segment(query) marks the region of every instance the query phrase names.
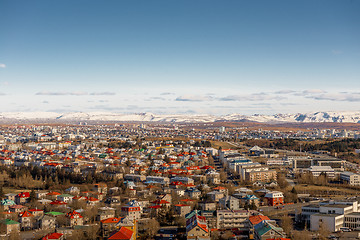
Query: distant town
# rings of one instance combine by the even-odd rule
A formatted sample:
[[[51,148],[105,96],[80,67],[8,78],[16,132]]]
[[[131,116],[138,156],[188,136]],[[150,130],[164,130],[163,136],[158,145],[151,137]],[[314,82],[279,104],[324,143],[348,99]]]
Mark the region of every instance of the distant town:
[[[0,239],[154,239],[158,240],[177,239],[253,239],[258,240],[283,239],[356,239],[360,237],[360,128],[352,125],[351,129],[343,127],[330,128],[326,126],[317,128],[277,127],[244,126],[218,123],[186,124],[164,123],[125,123],[91,124],[81,122],[68,124],[5,124],[0,127],[0,170],[1,226]]]

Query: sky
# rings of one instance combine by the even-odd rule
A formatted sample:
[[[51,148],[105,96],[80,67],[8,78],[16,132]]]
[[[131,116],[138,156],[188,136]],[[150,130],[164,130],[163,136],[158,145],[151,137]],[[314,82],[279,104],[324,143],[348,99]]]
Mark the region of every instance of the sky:
[[[234,113],[250,114],[266,114],[323,111],[360,111],[360,0],[301,0],[296,1],[280,0],[259,0],[253,1],[229,0],[225,1],[201,0],[160,0],[116,1],[68,0],[56,1],[0,0],[0,112],[37,111],[70,112],[102,112],[107,111],[123,113],[150,112],[160,114],[205,114],[222,115]]]

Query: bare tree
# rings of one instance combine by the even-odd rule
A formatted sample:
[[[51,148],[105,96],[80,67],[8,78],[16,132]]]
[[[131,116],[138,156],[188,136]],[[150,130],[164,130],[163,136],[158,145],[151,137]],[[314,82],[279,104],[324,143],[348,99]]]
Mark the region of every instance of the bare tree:
[[[291,233],[293,229],[293,222],[291,218],[292,217],[290,217],[286,214],[281,217],[281,226],[286,234],[288,235],[286,236],[291,236]]]
[[[143,224],[139,225],[139,232],[143,232],[142,237],[145,237],[142,239],[149,239],[153,237],[158,231],[160,227],[160,225],[157,220],[153,219],[149,219]]]

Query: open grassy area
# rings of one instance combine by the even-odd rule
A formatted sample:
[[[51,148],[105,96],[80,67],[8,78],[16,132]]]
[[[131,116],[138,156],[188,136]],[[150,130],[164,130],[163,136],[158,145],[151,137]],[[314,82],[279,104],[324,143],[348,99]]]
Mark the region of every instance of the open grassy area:
[[[319,196],[338,197],[355,196],[359,194],[359,191],[342,187],[322,186],[310,185],[302,184],[300,185],[296,185],[297,194],[298,193],[308,193],[312,195],[313,196]],[[287,191],[291,191],[292,187],[288,186],[286,189]]]
[[[226,142],[214,141],[210,141],[213,148],[218,149],[220,147],[222,147],[222,149],[240,149],[236,147],[235,146],[230,144]]]

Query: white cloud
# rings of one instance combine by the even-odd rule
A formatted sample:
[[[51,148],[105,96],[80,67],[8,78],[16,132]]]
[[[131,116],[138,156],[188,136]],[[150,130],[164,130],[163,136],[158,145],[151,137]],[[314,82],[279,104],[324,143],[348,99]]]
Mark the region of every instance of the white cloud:
[[[273,93],[278,94],[287,94],[294,93],[297,91],[291,90],[280,90]]]
[[[212,101],[213,99],[214,98],[210,96],[206,96],[190,95],[183,95],[178,97],[174,100],[177,101],[188,101],[195,102],[208,101]]]
[[[0,68],[6,68],[6,65],[2,63],[0,63]]]
[[[294,93],[295,96],[305,96],[313,94],[317,94],[326,93],[326,91],[319,89],[308,89],[310,90],[306,90],[299,92]]]
[[[286,97],[276,96],[269,95],[265,93],[253,93],[255,94],[245,95],[232,95],[221,98],[218,100],[225,101],[257,101],[274,100],[282,100],[287,99]]]
[[[360,102],[360,92],[353,92],[349,93],[345,92],[340,92],[342,93],[327,93],[309,96],[306,98],[309,98],[317,100],[322,100],[337,101],[356,102]]]
[[[98,96],[103,95],[116,95],[116,93],[112,92],[93,92],[89,94],[92,95],[100,95]]]
[[[46,91],[42,91],[35,94],[38,95],[45,95],[56,96],[69,95],[80,96],[85,95],[89,95],[85,92],[52,92]]]

